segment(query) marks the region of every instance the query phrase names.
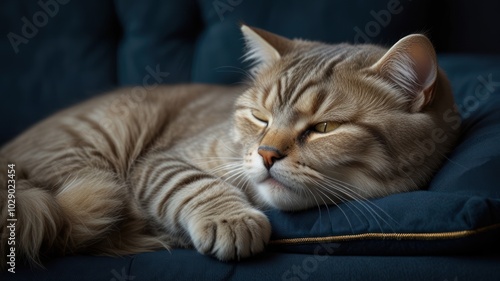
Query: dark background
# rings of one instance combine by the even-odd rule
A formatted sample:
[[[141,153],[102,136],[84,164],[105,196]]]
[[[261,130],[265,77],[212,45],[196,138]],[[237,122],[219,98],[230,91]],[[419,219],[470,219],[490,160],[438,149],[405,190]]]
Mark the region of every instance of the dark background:
[[[143,1],[121,0],[1,0],[0,8],[0,144],[4,143],[34,123],[57,110],[111,89],[125,85],[142,85],[144,77],[158,71],[164,73],[153,82],[164,83],[197,82],[210,83],[234,83],[242,79],[242,70],[246,67],[241,60],[243,44],[237,23],[243,22],[287,36],[329,42],[370,42],[389,45],[409,33],[424,32],[430,37],[439,53],[499,54],[500,50],[500,26],[499,21],[500,1],[479,0],[475,1],[359,0],[355,1],[323,0],[311,1],[267,0],[185,0],[147,0]]]

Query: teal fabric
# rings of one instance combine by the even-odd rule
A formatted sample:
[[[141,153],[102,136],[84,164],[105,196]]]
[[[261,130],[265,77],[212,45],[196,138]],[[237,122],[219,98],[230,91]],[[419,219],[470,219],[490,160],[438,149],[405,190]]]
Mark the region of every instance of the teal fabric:
[[[209,257],[200,255],[193,251],[176,249],[170,252],[160,251],[121,258],[95,257],[83,256],[60,258],[47,263],[46,270],[30,271],[26,269],[19,269],[15,275],[0,274],[1,280],[77,281],[169,281],[190,280],[203,281],[226,280],[251,281],[258,280],[262,281],[341,280],[364,280],[368,281],[391,280],[419,281],[424,280],[448,281],[473,280],[498,280],[498,271],[499,257],[469,256],[426,256],[418,257],[396,256],[325,256],[321,253],[314,255],[269,252],[247,260],[224,263]]]

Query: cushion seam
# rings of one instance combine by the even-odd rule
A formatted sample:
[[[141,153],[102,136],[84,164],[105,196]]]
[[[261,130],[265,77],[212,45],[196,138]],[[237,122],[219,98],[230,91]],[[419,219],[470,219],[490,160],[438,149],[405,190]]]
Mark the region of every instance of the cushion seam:
[[[278,239],[270,241],[271,245],[301,244],[320,243],[343,242],[361,240],[435,240],[456,239],[469,237],[475,235],[492,230],[500,229],[500,223],[499,223],[475,229],[462,230],[447,232],[437,232],[433,233],[429,232],[423,233],[366,233],[347,235],[326,236],[318,237],[287,238],[283,239]]]

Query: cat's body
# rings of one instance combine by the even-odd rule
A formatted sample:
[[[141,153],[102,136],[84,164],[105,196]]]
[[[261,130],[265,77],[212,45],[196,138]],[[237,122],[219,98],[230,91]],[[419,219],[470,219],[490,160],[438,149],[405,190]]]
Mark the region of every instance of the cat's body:
[[[200,251],[225,260],[243,257],[262,251],[270,236],[270,225],[261,210],[268,207],[294,210],[351,199],[361,199],[423,188],[455,141],[457,132],[453,125],[460,120],[453,110],[453,99],[446,77],[438,69],[432,47],[424,37],[414,36],[400,42],[389,51],[375,46],[328,45],[314,42],[292,41],[255,29],[243,28],[250,49],[250,57],[259,62],[253,83],[247,87],[231,87],[200,85],[160,86],[153,89],[137,88],[125,89],[97,98],[57,114],[35,126],[1,149],[0,198],[1,253],[7,250],[5,226],[7,208],[5,167],[8,161],[16,164],[17,250],[20,256],[37,261],[40,252],[60,254],[79,252],[102,254],[125,254],[151,250],[164,246],[194,246]],[[437,127],[446,140],[433,143],[434,150],[430,155],[421,144],[429,139]]]
[[[121,248],[126,252],[151,250],[163,246],[154,238],[160,231],[148,233],[151,228],[168,229],[171,235],[163,243],[177,245],[186,245],[191,241],[187,231],[181,224],[186,218],[179,219],[175,213],[169,226],[163,225],[157,209],[167,205],[174,211],[192,202],[188,200],[181,205],[174,204],[196,195],[203,189],[203,184],[216,182],[229,169],[215,169],[229,157],[236,157],[233,146],[227,133],[230,127],[232,108],[239,89],[204,85],[192,86],[159,87],[146,93],[144,89],[123,89],[111,94],[97,98],[54,116],[25,133],[16,141],[4,147],[1,151],[16,164],[17,176],[17,212],[20,222],[30,222],[34,227],[29,232],[32,236],[43,235],[42,227],[46,224],[53,225],[52,238],[56,244],[55,249],[67,247],[69,251],[88,251],[111,254]],[[174,202],[164,202],[169,188],[161,185],[161,179],[172,178],[172,190],[176,189],[178,181],[188,180],[196,184],[185,196],[179,194]],[[237,213],[242,211],[242,207],[252,208],[241,191],[217,193],[217,187],[206,191],[204,196],[209,197],[212,192],[219,196],[211,201],[227,201],[225,195],[243,198],[241,204],[233,197],[224,204],[233,205]],[[256,252],[261,250],[269,235],[269,226],[264,216],[256,212],[262,222],[262,232],[263,238],[257,241]],[[49,208],[41,207],[36,215],[28,210],[33,202],[28,199],[51,206],[52,196],[58,199],[48,214]],[[20,236],[20,240],[34,242],[43,239]],[[200,241],[209,239],[208,234],[200,231]],[[215,170],[211,178],[205,178],[204,171]],[[218,213],[217,208],[211,207],[203,213],[214,212]],[[123,224],[130,224],[132,235]],[[43,223],[35,221],[36,217],[45,219]],[[202,224],[209,223],[206,218],[200,219]],[[220,182],[219,190],[228,184]],[[137,239],[126,245],[129,239]],[[108,239],[99,242],[105,235]],[[120,246],[113,243],[125,243]]]

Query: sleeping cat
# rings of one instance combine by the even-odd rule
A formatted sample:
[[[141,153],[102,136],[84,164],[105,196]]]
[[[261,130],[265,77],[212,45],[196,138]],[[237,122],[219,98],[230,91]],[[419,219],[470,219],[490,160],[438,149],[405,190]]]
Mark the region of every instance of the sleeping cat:
[[[1,265],[5,266],[7,243],[7,163],[14,163],[16,174],[16,256],[37,263],[44,256],[77,253],[119,255],[149,251],[163,247],[194,247],[200,252],[225,260],[244,258],[262,251],[270,238],[271,227],[262,209],[298,210],[350,199],[365,199],[424,188],[455,142],[456,134],[447,120],[460,118],[452,111],[454,104],[449,83],[437,64],[435,52],[429,40],[423,35],[411,35],[402,39],[388,50],[374,45],[327,44],[300,40],[290,40],[244,24],[241,28],[248,47],[247,59],[254,61],[251,81],[244,87],[197,85],[164,86],[153,89],[121,89],[63,111],[34,126],[1,149],[0,187]],[[430,154],[423,145],[437,127],[446,137],[445,141],[435,143]]]

